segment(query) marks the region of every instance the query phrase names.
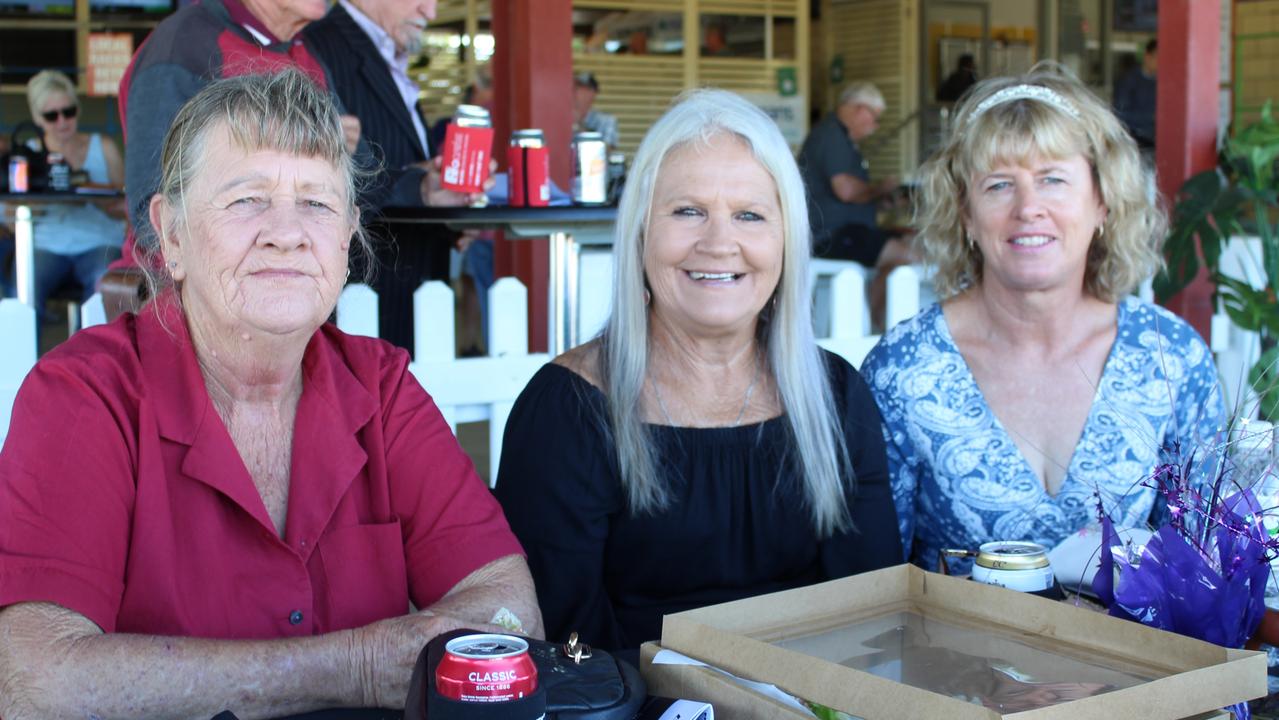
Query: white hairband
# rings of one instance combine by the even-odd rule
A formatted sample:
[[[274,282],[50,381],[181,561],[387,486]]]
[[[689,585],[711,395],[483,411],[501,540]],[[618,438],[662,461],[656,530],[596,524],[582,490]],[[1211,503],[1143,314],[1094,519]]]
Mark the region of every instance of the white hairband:
[[[1054,90],[1038,85],[1023,84],[1005,88],[988,97],[976,106],[970,117],[970,123],[991,108],[1004,103],[1025,99],[1036,100],[1047,104],[1061,111],[1076,120],[1080,119],[1080,113],[1068,100]]]

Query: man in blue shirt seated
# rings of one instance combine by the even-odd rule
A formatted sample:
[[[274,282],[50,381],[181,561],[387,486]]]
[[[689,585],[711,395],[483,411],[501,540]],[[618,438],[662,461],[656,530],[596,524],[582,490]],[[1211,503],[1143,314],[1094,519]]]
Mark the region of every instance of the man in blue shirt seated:
[[[898,178],[890,176],[873,183],[859,143],[874,133],[885,107],[884,97],[878,88],[869,82],[854,82],[843,90],[837,107],[812,129],[801,150],[799,161],[809,195],[809,210],[814,242],[814,255],[822,258],[852,260],[876,271],[870,287],[872,318],[878,322],[882,317],[887,274],[894,268],[913,261],[909,246],[905,239],[889,236],[877,226],[876,204],[891,195],[898,186]]]

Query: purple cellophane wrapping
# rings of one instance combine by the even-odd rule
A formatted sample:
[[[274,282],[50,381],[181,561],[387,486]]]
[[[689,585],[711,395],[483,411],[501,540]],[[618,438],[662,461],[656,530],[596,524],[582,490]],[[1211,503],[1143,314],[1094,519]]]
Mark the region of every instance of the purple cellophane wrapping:
[[[1265,610],[1264,593],[1270,570],[1267,555],[1269,540],[1261,520],[1261,508],[1251,492],[1246,490],[1223,500],[1206,523],[1209,529],[1199,534],[1173,524],[1162,526],[1140,552],[1139,563],[1130,562],[1109,518],[1103,517],[1103,538],[1099,570],[1093,579],[1093,591],[1109,609],[1109,614],[1227,647],[1238,648],[1256,631]],[[1246,703],[1231,708],[1241,718],[1248,717]],[[1202,542],[1193,542],[1197,534]]]

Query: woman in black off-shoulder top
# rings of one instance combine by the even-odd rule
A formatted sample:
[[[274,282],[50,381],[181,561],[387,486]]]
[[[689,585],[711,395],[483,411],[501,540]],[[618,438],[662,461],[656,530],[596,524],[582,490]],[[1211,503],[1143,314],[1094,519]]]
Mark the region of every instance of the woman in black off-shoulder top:
[[[772,120],[738,96],[715,89],[688,93],[651,130],[638,151],[621,205],[614,248],[616,269],[613,308],[604,334],[544,366],[521,395],[507,423],[496,494],[528,555],[549,640],[564,640],[571,631],[601,649],[623,650],[660,637],[662,615],[901,563],[897,522],[888,482],[880,415],[863,380],[847,362],[818,348],[812,336],[807,275],[809,236],[802,182],[788,148]]]

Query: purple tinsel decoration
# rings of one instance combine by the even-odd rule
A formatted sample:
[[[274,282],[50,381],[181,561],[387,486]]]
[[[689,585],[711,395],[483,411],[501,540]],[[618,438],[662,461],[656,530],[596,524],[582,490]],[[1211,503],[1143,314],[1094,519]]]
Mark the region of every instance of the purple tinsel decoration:
[[[1270,571],[1269,556],[1276,542],[1268,537],[1261,519],[1263,510],[1249,489],[1221,500],[1216,488],[1200,528],[1187,527],[1186,522],[1197,507],[1186,504],[1185,486],[1169,488],[1161,483],[1160,491],[1169,501],[1170,519],[1143,548],[1137,561],[1132,563],[1108,516],[1102,516],[1103,536],[1100,567],[1093,580],[1092,589],[1112,615],[1231,648],[1241,647],[1255,632],[1265,611],[1264,594]],[[1249,716],[1246,702],[1232,708],[1241,719]]]
[[[1130,562],[1120,541],[1108,517],[1103,519],[1103,540],[1099,571],[1093,580],[1093,590],[1113,615],[1228,647],[1240,647],[1255,632],[1264,612],[1264,592],[1270,570],[1265,553],[1270,543],[1260,519],[1259,507],[1251,491],[1244,491],[1222,501],[1211,521],[1217,526],[1208,532],[1216,552],[1214,557],[1194,545],[1171,523],[1159,529],[1141,552],[1138,563]],[[1115,567],[1119,567],[1118,584],[1115,588]],[[1249,510],[1241,516],[1238,510]]]

